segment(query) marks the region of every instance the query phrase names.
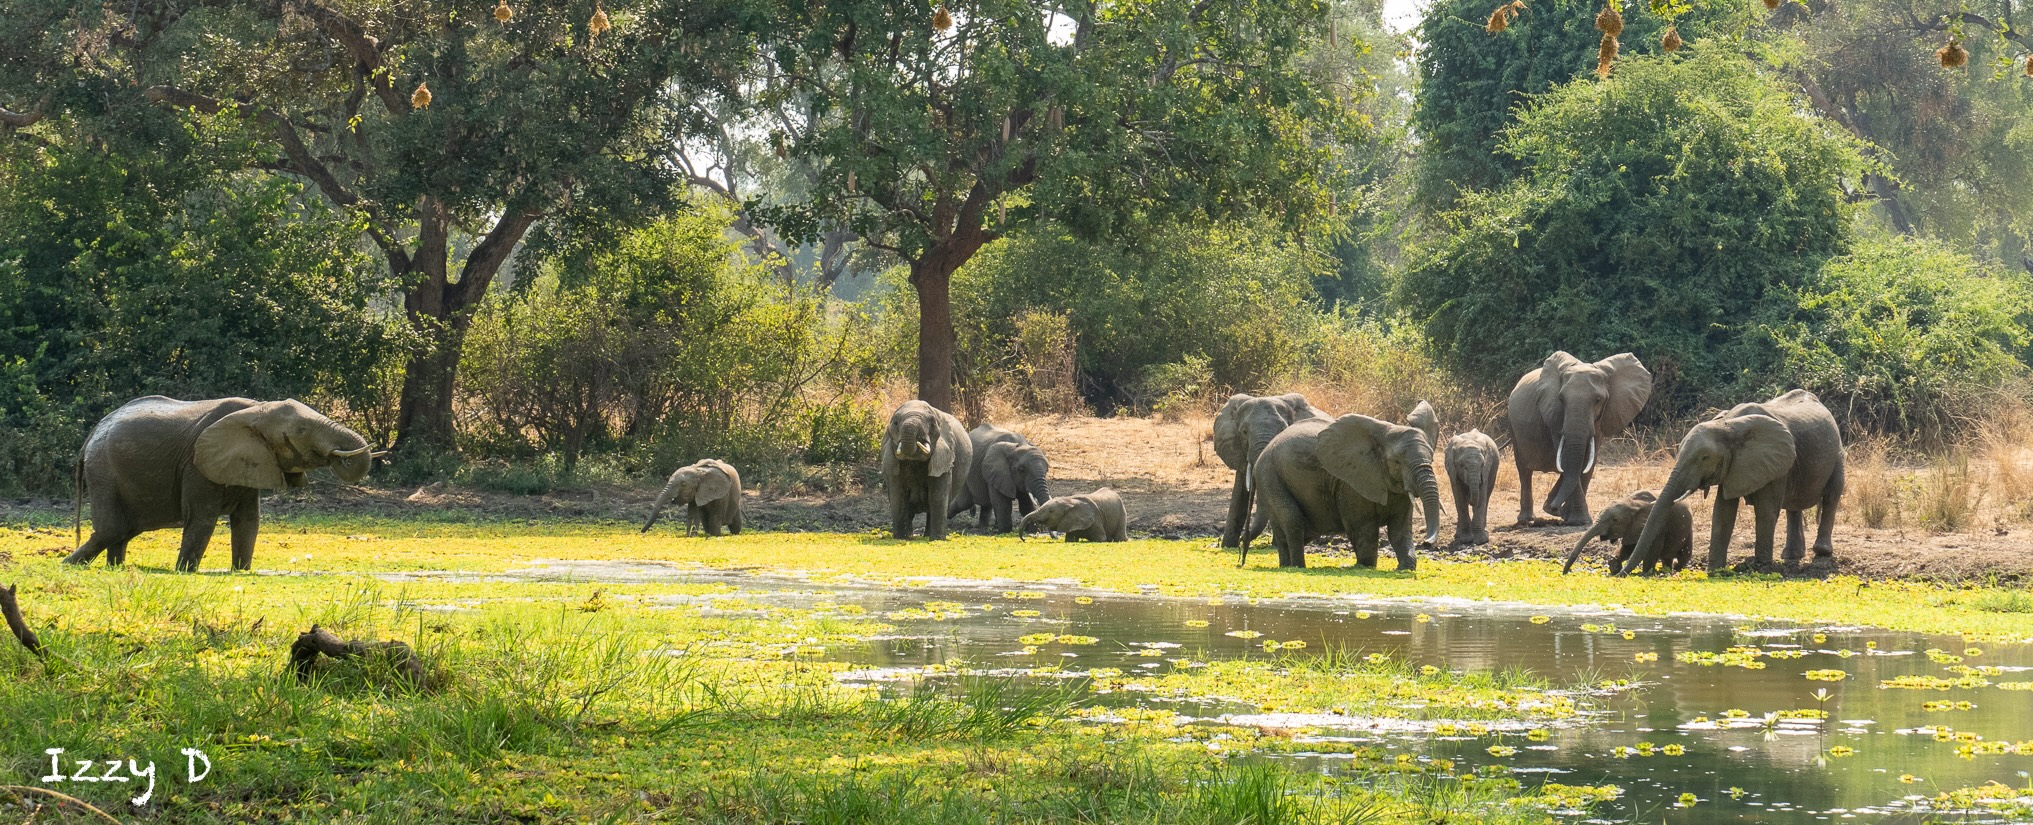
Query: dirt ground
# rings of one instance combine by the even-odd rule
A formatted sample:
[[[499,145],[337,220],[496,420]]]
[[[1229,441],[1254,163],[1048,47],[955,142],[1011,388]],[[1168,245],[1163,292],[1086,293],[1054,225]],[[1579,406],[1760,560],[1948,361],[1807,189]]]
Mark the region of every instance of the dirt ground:
[[[1210,419],[1169,420],[1054,416],[1003,423],[1043,447],[1052,460],[1051,490],[1057,495],[1111,486],[1122,494],[1130,511],[1132,535],[1171,539],[1212,539],[1219,534],[1232,474],[1212,452]],[[1865,527],[1848,498],[1835,534],[1836,568],[1813,571],[1871,579],[1908,578],[1960,582],[2033,580],[2033,523],[2010,515],[2029,512],[2022,504],[1977,488],[1971,498],[1988,504],[1961,531],[1937,532],[1898,523],[1918,520],[1895,516],[1882,528]],[[403,489],[343,486],[325,478],[309,488],[273,496],[263,504],[270,515],[379,516],[393,518],[444,518],[449,510],[484,520],[641,522],[657,494],[655,485],[565,490],[533,496],[490,493],[442,485]],[[842,494],[775,494],[751,490],[743,509],[751,530],[855,532],[885,528],[888,523],[879,489],[865,489]],[[1489,546],[1422,550],[1427,558],[1564,558],[1585,527],[1516,528],[1518,479],[1507,449],[1491,509]],[[1671,469],[1670,454],[1639,455],[1629,443],[1607,448],[1588,498],[1595,511],[1632,492],[1660,487]],[[69,521],[69,502],[0,499],[0,523]],[[1695,565],[1705,562],[1712,501],[1697,494],[1688,499],[1695,516]],[[1875,472],[1897,476],[1883,484],[1910,498],[1927,468],[1878,468]],[[1752,517],[1745,507],[1733,539],[1731,562],[1748,559],[1752,551]],[[1584,554],[1581,564],[1601,568],[1615,552],[1615,545],[1600,541]],[[1454,520],[1443,468],[1442,472],[1443,543],[1452,537]],[[1553,477],[1541,474],[1533,479],[1540,499],[1551,489]],[[1853,456],[1850,468],[1852,490],[1866,469]],[[1343,542],[1322,542],[1329,553]]]

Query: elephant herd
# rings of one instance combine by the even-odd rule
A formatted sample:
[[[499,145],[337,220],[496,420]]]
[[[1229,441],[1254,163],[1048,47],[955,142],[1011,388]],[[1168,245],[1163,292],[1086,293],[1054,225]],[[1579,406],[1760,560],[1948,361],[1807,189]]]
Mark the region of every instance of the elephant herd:
[[[1591,518],[1587,498],[1602,441],[1624,432],[1651,396],[1652,374],[1628,352],[1590,363],[1557,351],[1518,381],[1507,403],[1511,452],[1519,480],[1519,527],[1590,525],[1567,557],[1564,573],[1596,539],[1621,542],[1611,573],[1681,569],[1693,561],[1692,518],[1685,497],[1716,489],[1707,565],[1722,570],[1741,501],[1755,512],[1755,567],[1769,570],[1779,515],[1786,515],[1785,562],[1805,557],[1804,511],[1817,507],[1816,560],[1832,557],[1831,535],[1844,483],[1843,446],[1838,425],[1814,394],[1801,390],[1737,407],[1693,426],[1681,442],[1672,472],[1661,491],[1636,491]],[[1215,451],[1234,476],[1220,543],[1243,553],[1268,529],[1281,566],[1303,567],[1308,543],[1333,534],[1348,538],[1360,566],[1375,567],[1382,532],[1402,571],[1416,568],[1415,549],[1437,543],[1441,512],[1434,451],[1440,448],[1455,508],[1454,545],[1488,543],[1488,508],[1503,457],[1495,439],[1473,428],[1441,443],[1437,414],[1422,400],[1400,424],[1359,414],[1331,416],[1293,394],[1230,397],[1212,424]],[[79,507],[91,505],[94,531],[65,561],[83,564],[105,552],[109,565],[123,564],[128,541],[144,530],[183,528],[177,570],[196,570],[220,515],[230,520],[233,569],[249,569],[259,520],[259,491],[303,486],[308,470],[328,466],[349,483],[362,479],[379,454],[364,438],[295,400],[259,402],[239,397],[191,403],[152,395],[125,404],[96,425],[78,459]],[[1021,435],[985,423],[969,431],[953,415],[915,399],[896,408],[881,440],[881,471],[894,538],[909,539],[921,514],[926,538],[945,538],[950,518],[974,511],[978,527],[1005,533],[1059,532],[1067,541],[1126,542],[1127,513],[1120,495],[1106,487],[1078,495],[1050,497],[1046,453]],[[687,536],[700,526],[708,536],[742,531],[742,482],[736,467],[708,458],[672,472],[642,529],[649,531],[667,508],[683,503]],[[1556,476],[1536,516],[1532,483],[1533,472]],[[1412,534],[1413,502],[1423,510],[1424,531],[1416,546]]]

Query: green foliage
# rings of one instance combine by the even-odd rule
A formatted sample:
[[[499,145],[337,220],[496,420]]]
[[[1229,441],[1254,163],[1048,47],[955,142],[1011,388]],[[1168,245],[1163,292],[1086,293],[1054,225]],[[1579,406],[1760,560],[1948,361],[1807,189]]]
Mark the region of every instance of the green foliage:
[[[1492,35],[1484,29],[1500,0],[1437,0],[1428,7],[1418,30],[1419,85],[1410,125],[1420,137],[1414,200],[1435,210],[1451,206],[1462,193],[1499,188],[1523,172],[1526,165],[1514,155],[1500,151],[1503,132],[1515,122],[1516,115],[1536,97],[1575,78],[1594,77],[1601,34],[1593,20],[1604,4],[1595,0],[1531,0],[1502,33]],[[1621,54],[1615,70],[1620,73],[1631,57],[1661,54],[1660,40],[1668,22],[1659,12],[1673,13],[1684,40],[1737,29],[1750,8],[1747,4],[1702,2],[1690,9],[1655,7],[1651,13],[1641,13],[1637,3],[1624,3]]]
[[[954,294],[963,352],[980,387],[1011,375],[1011,333],[1019,329],[1016,319],[1035,309],[1064,314],[1078,346],[1077,362],[1082,390],[1096,405],[1146,407],[1194,379],[1166,366],[1197,361],[1204,364],[1196,378],[1206,395],[1217,389],[1265,390],[1297,364],[1298,339],[1309,313],[1310,279],[1327,265],[1320,255],[1279,241],[1272,232],[1232,226],[1206,230],[1166,229],[1137,250],[1083,241],[1067,233],[1024,233],[991,246],[955,277]],[[1172,377],[1152,383],[1163,372]]]
[[[857,312],[828,315],[824,302],[764,276],[764,269],[741,257],[723,232],[728,216],[715,209],[668,217],[588,256],[582,266],[555,264],[516,290],[499,290],[484,304],[467,344],[465,370],[473,407],[488,416],[473,436],[482,453],[522,457],[557,451],[568,473],[583,452],[629,451],[643,471],[662,470],[708,456],[726,459],[747,470],[782,468],[799,452],[814,460],[856,461],[872,453],[874,418],[843,393],[871,360],[860,332],[867,324]]]
[[[2027,372],[2017,355],[2032,339],[2027,324],[2033,317],[2033,282],[2022,276],[2006,276],[1936,242],[1896,237],[1868,240],[1851,253],[1829,261],[1811,283],[1788,292],[1798,311],[1789,319],[1766,327],[1779,349],[1781,368],[1771,376],[1772,388],[1805,387],[1816,393],[1851,426],[1869,432],[1900,434],[1942,430],[1978,411],[1981,397]]]
[[[132,154],[52,128],[49,141],[0,141],[0,491],[69,491],[71,461],[93,421],[116,405],[136,396],[303,398],[338,416],[373,404],[377,369],[396,354],[399,337],[383,310],[370,304],[389,282],[357,248],[358,221],[306,197],[297,183],[230,172],[240,148],[216,133],[194,131],[151,154]]]
[[[1690,58],[1626,58],[1610,82],[1576,81],[1541,98],[1506,136],[1505,149],[1522,162],[1526,176],[1499,191],[1465,196],[1459,208],[1439,217],[1445,230],[1416,253],[1398,295],[1424,327],[1443,363],[1486,390],[1502,390],[1556,349],[1592,357],[1627,350],[1638,354],[1659,378],[1649,411],[1670,416],[1737,402],[1765,387],[1778,356],[1759,324],[1790,309],[1789,296],[1812,283],[1823,262],[1848,250],[1852,209],[1844,184],[1865,168],[1855,143],[1801,112],[1794,98],[1744,60],[1710,52]]]

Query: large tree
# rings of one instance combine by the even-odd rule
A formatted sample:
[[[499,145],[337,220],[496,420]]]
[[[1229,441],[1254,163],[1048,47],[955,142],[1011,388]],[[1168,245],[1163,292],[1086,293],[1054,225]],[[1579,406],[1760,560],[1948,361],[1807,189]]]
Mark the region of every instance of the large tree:
[[[660,159],[664,136],[684,131],[668,102],[726,90],[750,59],[751,28],[766,19],[742,0],[586,0],[490,4],[465,0],[140,0],[109,5],[92,0],[0,0],[0,46],[11,58],[0,79],[0,118],[16,124],[59,110],[117,129],[118,111],[153,106],[199,125],[222,120],[254,130],[264,143],[251,168],[307,182],[331,204],[355,212],[401,287],[405,318],[419,344],[407,361],[398,424],[402,446],[450,447],[453,433],[452,393],[463,336],[491,282],[533,230],[563,237],[578,227],[606,228],[669,208],[676,177]]]
[[[1139,238],[1161,221],[1270,215],[1292,227],[1312,224],[1328,214],[1336,148],[1360,133],[1348,101],[1366,90],[1336,87],[1302,65],[1310,50],[1358,46],[1331,40],[1325,3],[1282,0],[1138,0],[1113,4],[1075,0],[964,0],[937,7],[922,0],[819,0],[768,34],[757,98],[764,103],[791,101],[767,127],[781,153],[816,164],[819,177],[804,200],[757,211],[792,237],[811,238],[839,226],[907,263],[919,306],[918,374],[920,398],[943,408],[953,408],[954,334],[949,287],[953,272],[1013,226],[1049,218],[1091,237]]]

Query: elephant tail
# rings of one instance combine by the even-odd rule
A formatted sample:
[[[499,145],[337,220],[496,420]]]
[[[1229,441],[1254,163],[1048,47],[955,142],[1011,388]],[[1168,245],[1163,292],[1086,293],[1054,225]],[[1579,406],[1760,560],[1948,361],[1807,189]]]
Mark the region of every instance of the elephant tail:
[[[84,487],[83,464],[83,455],[81,451],[74,463],[74,544],[82,545],[82,519]]]

